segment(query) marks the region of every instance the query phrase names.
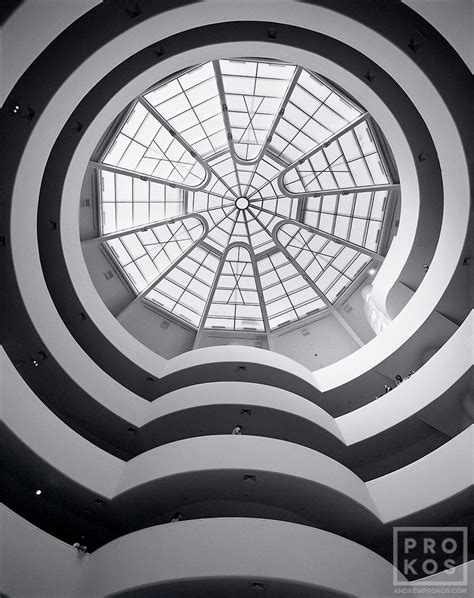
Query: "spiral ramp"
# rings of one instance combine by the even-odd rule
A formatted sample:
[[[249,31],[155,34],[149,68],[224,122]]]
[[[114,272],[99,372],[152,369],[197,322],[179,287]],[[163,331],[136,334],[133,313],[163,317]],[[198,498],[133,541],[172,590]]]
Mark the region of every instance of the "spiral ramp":
[[[447,41],[421,16],[402,2],[353,4],[345,2],[239,2],[235,1],[119,2],[90,3],[64,24],[13,86],[2,107],[2,139],[8,140],[2,161],[1,243],[2,273],[1,423],[0,596],[52,598],[110,596],[354,596],[383,598],[394,595],[393,534],[394,527],[472,526],[472,354],[473,319],[469,293],[469,231],[472,152],[468,69]],[[112,315],[92,283],[82,251],[77,207],[84,193],[84,175],[101,130],[145,88],[184,67],[224,56],[262,56],[302,64],[316,58],[319,71],[369,106],[387,138],[399,169],[402,198],[399,230],[372,286],[373,301],[394,321],[377,336],[342,359],[313,371],[287,356],[257,348],[234,345],[200,348],[165,359],[131,336]],[[416,373],[389,393],[376,398],[381,384],[396,372],[416,369]],[[472,555],[467,554],[457,570],[469,570]],[[87,554],[71,547],[83,537]],[[235,424],[243,425],[243,435],[230,435]]]

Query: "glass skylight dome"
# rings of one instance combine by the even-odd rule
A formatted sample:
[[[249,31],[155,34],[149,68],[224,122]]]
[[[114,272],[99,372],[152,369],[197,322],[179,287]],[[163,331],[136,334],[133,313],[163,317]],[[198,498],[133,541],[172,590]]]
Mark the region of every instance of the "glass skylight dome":
[[[124,274],[136,296],[125,312],[142,300],[198,329],[249,330],[267,333],[320,312],[337,313],[335,306],[347,289],[377,261],[382,261],[379,249],[387,207],[394,187],[369,114],[321,77],[296,65],[253,59],[211,61],[181,73],[155,86],[132,103],[94,166],[100,180],[100,239]]]

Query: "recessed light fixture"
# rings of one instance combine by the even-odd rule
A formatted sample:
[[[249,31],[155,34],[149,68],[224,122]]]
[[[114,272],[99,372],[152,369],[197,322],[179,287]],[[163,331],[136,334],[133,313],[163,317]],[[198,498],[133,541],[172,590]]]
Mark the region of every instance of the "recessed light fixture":
[[[369,268],[368,274],[372,276],[375,275],[376,271],[376,269],[375,268],[371,268],[370,270]]]
[[[35,491],[35,494],[38,496],[42,494],[42,490],[39,489]]]

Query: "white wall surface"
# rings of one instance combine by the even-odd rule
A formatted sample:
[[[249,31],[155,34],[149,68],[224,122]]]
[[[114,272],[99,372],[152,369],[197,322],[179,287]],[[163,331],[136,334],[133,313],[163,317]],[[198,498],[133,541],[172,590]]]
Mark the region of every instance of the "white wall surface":
[[[81,485],[92,490],[100,496],[111,494],[120,477],[124,462],[94,445],[70,428],[39,400],[23,380],[1,348],[0,353],[0,420],[37,455],[44,461]]]
[[[73,22],[94,6],[100,3],[100,0],[26,0],[10,17],[1,29],[1,51],[0,66],[1,70],[0,91],[0,105],[3,103],[18,79],[49,43]]]
[[[435,355],[421,368],[407,380],[388,393],[360,408],[337,418],[337,422],[347,445],[354,444],[379,433],[383,430],[387,429],[415,414],[435,400],[445,392],[471,368],[473,363],[472,340],[473,336],[474,312],[469,315],[461,326]]]
[[[323,318],[291,332],[274,337],[274,351],[286,356],[300,363],[310,370],[317,370],[341,359],[358,349],[359,345],[349,333],[333,315],[328,315]]]
[[[473,73],[474,70],[474,38],[473,34],[474,28],[474,3],[470,0],[403,0],[409,7],[416,11],[441,33],[454,48],[461,57]]]
[[[369,511],[376,512],[376,507],[364,483],[357,475],[333,459],[303,446],[279,440],[254,436],[241,436],[228,434],[186,439],[158,447],[140,455],[128,462],[116,491],[116,496],[144,484],[176,475],[213,470],[234,470],[238,473],[244,471],[267,472],[277,475],[292,476],[328,487],[362,505]]]
[[[165,359],[170,359],[192,349],[196,332],[179,325],[173,321],[167,319],[154,311],[142,303],[138,303],[131,310],[127,312],[122,321],[123,326],[136,338],[149,348]]]
[[[80,553],[73,547],[45,533],[14,513],[4,505],[0,503],[0,592],[10,598],[69,598],[77,586],[82,572],[89,558],[87,554]]]
[[[385,522],[392,521],[425,508],[432,504],[436,504],[457,493],[464,491],[474,483],[474,459],[472,450],[474,445],[474,424],[443,446],[415,462],[389,474],[365,483],[376,504],[381,518]]]
[[[152,527],[130,534],[112,542],[96,551],[88,562],[77,597],[103,597],[126,589],[158,582],[213,578],[279,579],[283,581],[305,583],[310,587],[322,587],[366,598],[380,598],[392,596],[392,567],[388,562],[369,550],[348,540],[324,531],[295,524],[271,520],[236,518],[217,518],[181,522]]]
[[[183,579],[186,575],[198,577],[204,574],[243,575],[247,578],[260,579],[270,576],[276,579],[300,580],[366,598],[388,598],[393,596],[392,569],[389,563],[369,550],[336,535],[313,528],[270,520],[248,519],[222,519],[187,521],[150,528],[125,536],[106,545],[91,555],[83,555],[70,546],[42,532],[0,503],[0,592],[12,598],[101,598],[113,591],[140,586],[148,581],[160,581],[164,579]],[[461,566],[468,569],[469,586],[466,595],[472,595],[474,565],[472,561]],[[345,563],[345,575],[340,565],[341,561]],[[214,544],[209,542],[210,536],[215,538]],[[436,582],[436,575],[429,579]]]

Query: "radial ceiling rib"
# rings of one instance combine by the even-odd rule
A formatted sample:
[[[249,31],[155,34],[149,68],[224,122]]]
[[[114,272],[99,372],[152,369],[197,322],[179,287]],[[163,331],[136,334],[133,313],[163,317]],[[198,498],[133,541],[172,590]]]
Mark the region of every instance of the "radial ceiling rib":
[[[304,279],[301,273],[278,247],[277,251],[256,260],[271,331],[286,324],[303,318],[325,308],[324,302],[320,298],[315,291]]]
[[[209,159],[209,165],[214,175],[224,188],[223,193],[224,197],[228,198],[230,196],[236,199],[241,195],[241,191],[234,161],[230,152],[219,153],[219,156]]]
[[[106,241],[106,246],[124,272],[137,295],[133,301],[120,313],[118,317],[122,316],[151,290],[163,276],[173,268],[206,236],[207,230],[206,223],[194,216],[186,216],[171,222],[167,222],[135,232],[130,232]]]
[[[185,189],[195,189],[205,187],[210,177],[210,172],[205,162],[195,154],[189,146],[166,122],[149,102],[140,97],[136,101],[130,113],[115,136],[113,142],[105,153],[100,162],[108,166],[118,167],[127,171],[134,171],[144,176],[152,176],[154,180],[167,184],[173,184]]]
[[[269,320],[266,304],[265,305],[263,290],[258,269],[256,257],[249,243],[249,252],[252,264],[258,298],[260,303],[260,307],[264,325],[269,350],[274,350],[274,343]]]
[[[258,162],[271,138],[289,94],[294,87],[294,82],[300,71],[296,66],[277,63],[246,60],[220,60],[213,63],[222,106],[223,115],[231,152],[237,163],[254,164]]]
[[[234,232],[238,225],[237,221],[239,217],[239,212],[235,206],[229,206],[224,208],[219,212],[213,212],[212,214],[208,213],[209,232],[206,240],[216,249],[221,252],[227,247],[233,235],[238,236]]]
[[[254,209],[253,203],[249,205],[248,212],[249,217],[248,224],[250,244],[253,250],[256,254],[268,249],[274,244],[269,230],[271,222],[276,218],[273,213],[269,212],[267,213],[271,216],[267,219],[267,224],[263,223],[259,215],[262,215],[262,211],[256,205]]]
[[[308,274],[307,270],[303,269],[296,259],[291,254],[282,244],[278,242],[278,245],[283,252],[291,261],[295,267],[305,280],[309,284],[324,303],[325,305],[339,322],[343,326],[361,348],[365,344],[358,335],[337,310],[333,304],[315,283]]]
[[[275,129],[269,149],[276,159],[282,160],[286,164],[291,164],[299,160],[311,149],[325,142],[341,129],[358,119],[362,113],[361,109],[343,96],[324,80],[312,73],[302,69],[293,91],[289,97],[286,108]]]
[[[218,284],[225,262],[225,256],[229,248],[221,256],[216,265],[215,273],[209,286],[208,292],[204,303],[202,307],[202,311],[197,323],[197,333],[194,341],[193,348],[198,348],[204,331],[204,324],[207,319],[211,305],[211,302]]]
[[[268,196],[275,198],[279,195],[276,183],[280,169],[279,165],[269,156],[263,155],[256,166],[246,168],[252,168],[244,175],[243,167],[240,165],[241,173],[241,177],[246,178],[245,196],[250,200],[255,197],[258,199]]]
[[[165,274],[148,294],[147,299],[176,316],[190,323],[196,328],[200,324],[205,307],[219,264],[219,257],[207,248],[198,244],[177,264]]]
[[[209,302],[201,325],[205,328],[215,328],[227,330],[248,330],[265,332],[265,324],[256,282],[254,267],[249,247],[239,244],[232,244],[227,248],[222,257],[219,269],[219,275],[209,297]]]

